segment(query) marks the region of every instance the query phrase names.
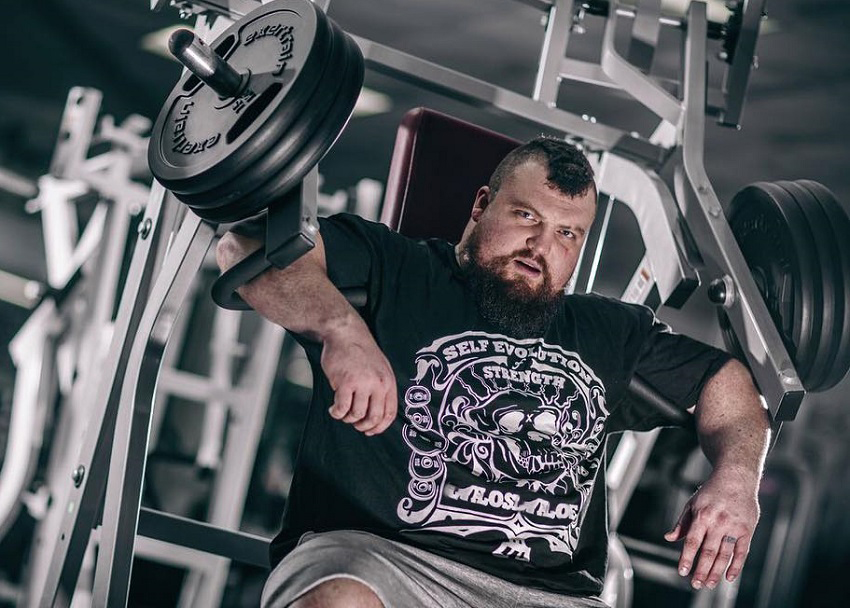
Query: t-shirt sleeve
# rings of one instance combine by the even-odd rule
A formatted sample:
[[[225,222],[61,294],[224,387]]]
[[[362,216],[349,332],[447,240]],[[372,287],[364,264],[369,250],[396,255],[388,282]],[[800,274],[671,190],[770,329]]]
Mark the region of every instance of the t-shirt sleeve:
[[[403,245],[404,237],[393,232],[383,224],[372,222],[353,214],[342,213],[327,217],[318,217],[320,233],[324,247],[328,278],[340,290],[366,291],[366,306],[358,310],[368,324],[380,296],[382,279],[387,259],[391,259]],[[321,351],[321,345],[301,335],[293,334],[297,342],[305,348],[309,357],[317,361]]]
[[[342,290],[362,288],[366,290],[367,305],[361,312],[368,319],[377,306],[381,298],[385,281],[388,273],[392,273],[403,259],[411,243],[409,239],[392,231],[384,225],[366,220],[353,214],[343,213],[326,218],[319,218],[320,233],[324,244],[328,277],[337,288]]]
[[[630,305],[637,318],[637,325],[630,341],[637,354],[627,382],[635,375],[680,410],[686,410],[695,405],[705,384],[722,366],[732,358],[728,353],[673,331],[669,326],[658,320],[652,310],[644,306]],[[619,401],[610,421],[609,430],[648,430],[662,426],[670,426],[674,424],[668,417],[646,402],[633,396],[627,391]]]

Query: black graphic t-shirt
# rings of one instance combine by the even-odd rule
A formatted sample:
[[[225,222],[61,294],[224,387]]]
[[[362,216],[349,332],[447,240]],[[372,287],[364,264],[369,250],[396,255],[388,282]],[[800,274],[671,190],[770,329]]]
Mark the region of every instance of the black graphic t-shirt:
[[[305,531],[360,529],[420,547],[521,585],[572,595],[599,595],[606,565],[607,533],[604,475],[604,451],[606,434],[626,429],[647,430],[666,423],[661,415],[635,401],[622,398],[634,372],[683,410],[695,404],[702,386],[729,358],[727,354],[670,331],[648,308],[594,295],[565,295],[563,307],[541,339],[517,339],[501,334],[481,317],[456,261],[453,246],[441,240],[416,242],[361,218],[344,214],[320,221],[330,279],[338,288],[367,286],[368,303],[363,316],[395,371],[399,400],[398,417],[386,432],[370,438],[327,414],[334,397],[319,364],[321,345],[302,340],[314,369],[314,391],[281,532],[271,545],[272,564],[279,562]]]

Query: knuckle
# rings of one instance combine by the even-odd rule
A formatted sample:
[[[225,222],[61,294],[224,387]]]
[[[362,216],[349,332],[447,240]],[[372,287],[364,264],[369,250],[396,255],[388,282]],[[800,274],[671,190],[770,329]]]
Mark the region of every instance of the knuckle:
[[[687,536],[684,542],[684,546],[688,549],[696,550],[699,546],[699,542],[696,538],[692,536]]]

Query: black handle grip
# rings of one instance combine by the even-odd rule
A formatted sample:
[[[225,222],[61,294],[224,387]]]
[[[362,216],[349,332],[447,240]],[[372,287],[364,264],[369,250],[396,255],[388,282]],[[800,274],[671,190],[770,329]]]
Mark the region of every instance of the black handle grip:
[[[211,294],[214,301],[220,307],[231,310],[248,310],[252,308],[236,293],[237,289],[267,270],[273,265],[265,258],[265,249],[262,247],[223,273],[214,283],[211,290]]]

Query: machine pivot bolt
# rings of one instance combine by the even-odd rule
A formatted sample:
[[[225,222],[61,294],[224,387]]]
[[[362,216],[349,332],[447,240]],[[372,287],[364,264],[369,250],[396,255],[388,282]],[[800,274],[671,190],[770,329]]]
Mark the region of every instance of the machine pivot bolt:
[[[708,287],[707,293],[709,300],[715,304],[720,305],[726,308],[730,307],[734,301],[734,284],[729,276],[726,275],[721,278],[716,279],[711,282]]]
[[[86,470],[83,465],[79,465],[72,473],[72,480],[75,487],[79,488],[82,483],[84,479]]]
[[[137,230],[140,238],[144,240],[149,236],[152,226],[152,222],[150,218],[147,218],[139,225]]]

